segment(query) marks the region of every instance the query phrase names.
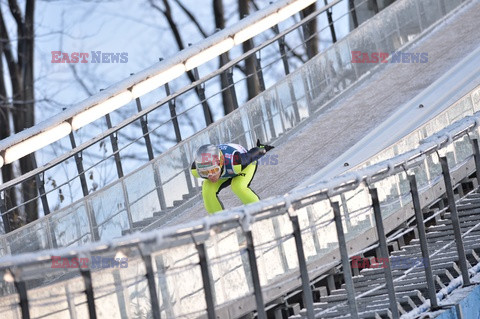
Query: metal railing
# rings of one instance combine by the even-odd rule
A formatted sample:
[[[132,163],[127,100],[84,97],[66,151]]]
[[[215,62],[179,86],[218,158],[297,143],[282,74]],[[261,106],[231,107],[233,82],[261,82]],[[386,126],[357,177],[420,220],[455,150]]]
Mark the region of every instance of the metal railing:
[[[262,118],[262,127],[245,134],[240,124],[235,127],[229,127],[222,137],[248,144],[256,137],[271,142],[312,114],[317,108],[353,84],[373,68],[373,64],[353,65],[350,60],[352,50],[371,50],[372,43],[364,39],[374,39],[374,48],[388,52],[399,49],[416,35],[425,30],[460,3],[448,1],[448,6],[441,0],[428,9],[422,2],[404,0],[400,10],[408,13],[402,14],[392,10],[386,17],[397,23],[385,25],[386,34],[377,34],[376,30],[360,26],[361,32],[354,32],[348,41],[343,41],[339,26],[348,24],[357,7],[366,7],[366,1],[356,1],[351,10],[345,9],[347,1],[334,1],[320,8],[300,21],[280,32],[278,25],[273,27],[275,36],[271,38],[266,30],[261,36],[270,37],[246,53],[234,58],[215,71],[203,76],[198,75],[201,69],[192,69],[195,81],[174,91],[167,82],[164,86],[164,96],[157,90],[145,95],[124,107],[134,114],[125,120],[116,120],[119,116],[115,111],[105,116],[107,130],[101,130],[93,139],[82,141],[82,134],[72,133],[54,145],[65,153],[35,170],[0,186],[0,203],[4,232],[12,231],[8,216],[22,212],[26,204],[38,204],[41,214],[47,215],[52,211],[57,211],[94,192],[98,186],[102,187],[138,168],[139,158],[148,162],[165,150],[157,145],[167,148],[185,139],[210,124],[209,107],[220,106],[222,93],[229,96],[232,102],[241,100],[237,93],[245,81],[255,80],[261,91],[267,88],[269,79],[278,79],[279,69],[283,75],[292,73],[293,69],[305,61],[297,57],[299,63],[294,63],[286,57],[301,55],[307,42],[318,37],[328,45],[338,41],[335,49],[329,48],[310,65],[312,69],[301,76],[297,73],[300,82],[285,81],[274,89],[268,89],[262,98],[265,104],[258,111]],[[135,86],[181,62],[187,63],[196,54],[205,51],[229,37],[234,37],[254,21],[262,21],[266,15],[280,12],[280,5],[291,1],[284,1],[260,12],[228,30],[220,32],[204,43],[194,46],[182,53],[120,83],[53,119],[0,144],[4,156],[7,149],[24,140],[34,133],[51,130],[53,126],[71,119],[97,103],[102,103],[112,94]],[[159,198],[156,209],[165,211],[177,201],[196,193],[196,185],[186,171],[188,158],[181,158],[182,167],[161,166],[155,168],[155,188]],[[28,184],[35,185],[38,195],[25,202],[14,204],[10,202],[11,194]],[[291,39],[298,39],[296,31],[304,30],[313,19],[319,21],[318,25],[327,25],[291,47],[287,46]],[[256,71],[239,79],[237,69],[243,68],[242,63],[249,59],[255,59]],[[171,183],[173,179],[181,181],[181,194],[169,195],[166,184]],[[226,87],[219,91],[214,82],[223,77],[228,82]],[[103,174],[104,181],[99,181],[99,171],[114,167],[112,174]],[[204,124],[192,120],[200,114],[206,119]],[[134,221],[133,215],[129,220],[129,228]],[[246,125],[246,118],[242,115],[242,125]],[[191,102],[195,96],[200,102]],[[155,101],[145,108],[150,100]],[[98,155],[98,149],[105,153]]]
[[[434,23],[435,18],[431,17],[425,22],[426,17],[415,3],[408,5],[400,4],[383,12],[389,17],[375,19],[362,25],[355,31],[276,85],[228,116],[216,122],[207,129],[183,141],[154,160],[103,189],[88,195],[83,199],[59,210],[56,214],[40,220],[3,238],[5,244],[3,253],[32,251],[47,248],[82,244],[89,241],[121,236],[123,231],[133,228],[134,224],[144,219],[166,215],[175,202],[197,194],[196,181],[189,174],[190,155],[196,147],[204,143],[228,140],[250,146],[256,138],[271,141],[298,125],[336,95],[355,83],[373,68],[373,64],[364,65],[352,64],[349,59],[351,50],[369,51],[369,43],[365,43],[365,39],[374,39],[376,48],[387,52],[401,48],[412,35],[425,30]],[[79,155],[88,147],[94,147],[105,143],[104,139],[131,123],[142,119],[147,113],[168,102],[170,96],[102,134],[96,138],[77,147],[72,151],[20,179],[0,186],[0,196],[20,180],[26,182],[45,175],[45,171],[65,162],[75,154]],[[70,180],[69,184],[46,185],[45,195],[36,198],[46,198],[46,204],[56,200],[60,188],[77,184],[91,168],[87,168]],[[380,35],[375,32],[378,25],[387,24],[391,29],[391,19],[398,21],[396,30],[385,35]],[[308,20],[305,20],[255,49],[275,43]],[[64,231],[72,221],[77,225],[74,235]],[[4,217],[19,207],[4,207],[2,212]],[[219,74],[239,62],[235,60],[214,74]],[[434,10],[427,12],[435,15],[438,20],[441,16]],[[419,18],[415,23],[403,16]],[[175,193],[170,192],[171,185],[175,185]],[[411,8],[419,14],[412,16]],[[110,202],[112,198],[117,198],[117,202]],[[182,93],[176,92],[173,99]],[[134,183],[137,178],[143,183]],[[108,205],[109,210],[101,210]],[[372,32],[378,37],[371,37]],[[195,83],[188,88],[196,87]],[[418,29],[411,26],[418,25]]]
[[[54,146],[64,150],[64,154],[49,161],[41,167],[14,180],[4,182],[0,189],[4,210],[2,214],[17,213],[27,204],[40,203],[44,216],[94,191],[100,182],[88,179],[98,173],[99,167],[111,166],[116,168],[118,178],[122,177],[129,171],[138,167],[138,162],[151,160],[160,153],[213,122],[212,106],[219,114],[222,96],[232,102],[231,109],[237,109],[240,98],[236,93],[244,82],[257,81],[260,91],[267,87],[263,79],[278,78],[278,65],[284,64],[286,75],[296,66],[287,60],[289,56],[297,55],[302,63],[305,43],[313,40],[306,34],[303,40],[291,47],[287,46],[285,40],[298,38],[294,31],[305,29],[305,24],[324,15],[342,1],[338,0],[326,5],[281,33],[278,24],[314,1],[283,0],[255,13],[231,27],[218,32],[204,41],[185,50],[173,57],[118,83],[68,110],[34,127],[0,142],[0,166],[23,154],[28,154],[39,145],[65,137]],[[202,62],[224,54],[222,43],[228,43],[229,47],[249,40],[253,49],[229,61],[225,55],[223,66],[212,73],[205,68],[208,73],[201,77]],[[101,117],[104,113],[108,130],[101,129],[92,139],[82,143],[83,132],[75,132],[85,121]],[[36,197],[20,204],[9,203],[15,189],[27,184],[36,185],[38,193]],[[257,29],[267,29],[262,36],[270,37],[270,30],[263,25],[275,20],[273,27],[277,35],[271,40],[255,46],[251,37],[257,33]],[[242,63],[253,59],[257,68],[253,73],[239,77],[236,69],[243,69]],[[125,104],[123,108],[135,114],[115,124],[116,112],[107,112]],[[187,71],[193,80],[192,84],[167,83]],[[61,179],[58,170],[77,171],[74,176]],[[8,219],[4,218],[5,233],[10,230]],[[113,174],[102,183],[107,184],[115,179]],[[219,90],[216,85],[221,80],[225,88]],[[165,91],[163,95],[158,90],[148,93],[154,88],[161,88]],[[105,151],[104,156],[98,156],[97,148]],[[262,54],[268,57],[262,65],[260,58]],[[335,22],[329,19],[330,27],[335,30]],[[206,123],[196,119],[202,113]],[[128,160],[140,153],[135,162]],[[187,178],[188,187],[192,190],[191,181]],[[136,103],[127,103],[133,96]],[[87,161],[87,155],[94,157],[92,161]],[[343,13],[343,19],[348,18],[348,13]],[[140,102],[140,93],[146,93]],[[171,89],[179,84],[181,89]],[[95,131],[99,131],[95,126],[89,125]],[[59,164],[66,166],[58,169]],[[161,190],[161,181],[157,187]],[[252,25],[257,27],[251,31]],[[194,97],[200,101],[195,103]],[[163,148],[155,147],[161,144]],[[144,108],[145,103],[150,106]]]
[[[310,280],[342,261],[344,270],[350,269],[348,254],[364,249],[415,215],[422,225],[421,210],[446,192],[452,214],[454,214],[453,186],[476,171],[480,183],[480,155],[478,145],[480,112],[452,124],[423,142],[418,148],[366,168],[300,189],[290,194],[273,198],[187,224],[147,233],[126,236],[120,239],[89,244],[78,248],[69,247],[0,258],[1,291],[0,309],[6,316],[50,316],[91,317],[104,316],[103,311],[108,308],[108,317],[185,317],[234,318],[255,310],[258,317],[265,318],[265,305],[290,290],[302,286],[307,313],[313,311]],[[480,108],[478,87],[458,103],[471,103]],[[468,283],[469,275],[466,259],[459,258],[464,283]],[[355,292],[347,285],[352,316],[355,312]],[[435,301],[435,288],[429,281],[427,285],[433,306]],[[344,271],[346,282],[351,281],[351,275]],[[383,226],[383,234],[377,232],[379,223]]]

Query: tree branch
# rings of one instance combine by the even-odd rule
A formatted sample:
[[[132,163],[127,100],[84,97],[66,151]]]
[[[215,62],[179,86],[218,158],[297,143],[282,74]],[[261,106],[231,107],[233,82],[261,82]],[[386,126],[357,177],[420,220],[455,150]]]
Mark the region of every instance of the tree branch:
[[[10,11],[16,22],[17,26],[19,26],[23,25],[23,20],[21,15],[21,11],[16,0],[8,0]]]
[[[163,0],[163,2],[165,6],[165,10],[164,10],[154,3],[154,0],[149,0],[150,3],[152,7],[162,13],[167,20],[168,23],[174,35],[174,37],[177,43],[179,50],[183,50],[184,46],[182,38],[178,28],[172,16],[171,11],[171,9],[168,0]],[[187,71],[187,75],[189,79],[192,83],[196,81],[192,71]],[[199,100],[203,100],[202,99],[199,94],[197,89],[195,90],[199,98]],[[210,111],[210,107],[207,101],[207,107]]]
[[[15,95],[20,91],[19,72],[17,63],[13,55],[9,38],[4,20],[2,11],[0,9],[0,33],[1,51],[4,55],[6,60],[9,71],[10,76],[12,85],[12,89]]]
[[[204,31],[202,27],[198,21],[188,9],[178,0],[174,0],[177,4],[184,12],[190,19],[195,25],[204,38],[208,37],[208,36],[207,32]]]
[[[87,94],[87,95],[91,96],[94,95],[94,92],[93,92],[88,88],[86,84],[83,80],[78,74],[77,69],[76,71],[75,65],[71,64],[69,64],[69,66],[72,71],[73,75],[75,79],[80,85]]]

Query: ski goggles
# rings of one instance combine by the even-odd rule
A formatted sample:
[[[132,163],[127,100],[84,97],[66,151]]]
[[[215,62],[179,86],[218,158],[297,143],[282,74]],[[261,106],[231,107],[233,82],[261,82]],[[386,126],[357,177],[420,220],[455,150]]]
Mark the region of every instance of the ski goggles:
[[[215,175],[219,173],[221,169],[219,166],[215,166],[215,167],[207,169],[200,168],[202,169],[197,169],[198,174],[202,177],[207,178],[210,176],[211,176]]]

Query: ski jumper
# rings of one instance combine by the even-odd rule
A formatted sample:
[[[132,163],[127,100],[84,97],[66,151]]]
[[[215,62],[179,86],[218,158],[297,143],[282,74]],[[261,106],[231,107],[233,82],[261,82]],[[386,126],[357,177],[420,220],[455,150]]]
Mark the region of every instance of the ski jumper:
[[[233,191],[243,204],[247,204],[259,201],[259,198],[251,188],[250,190],[250,184],[255,174],[257,167],[257,160],[265,154],[266,150],[262,147],[254,147],[247,152],[243,146],[236,144],[229,143],[217,145],[224,157],[224,164],[221,169],[221,174],[219,180],[214,183],[203,177],[202,194],[205,208],[210,215],[224,209],[223,205],[218,197],[218,193],[223,189],[231,185]],[[193,177],[201,178],[197,171],[195,162],[193,162],[191,169]]]

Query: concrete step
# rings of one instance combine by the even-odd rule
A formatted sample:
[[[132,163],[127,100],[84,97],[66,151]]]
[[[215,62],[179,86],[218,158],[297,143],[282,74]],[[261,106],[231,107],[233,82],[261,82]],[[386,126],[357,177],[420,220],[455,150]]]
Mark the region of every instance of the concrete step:
[[[378,307],[374,309],[368,309],[365,311],[359,311],[359,318],[387,318],[391,316],[391,313],[388,307],[382,306],[384,307]],[[318,318],[349,318],[350,312],[349,308],[340,308],[342,309],[335,310],[331,312],[324,313]],[[306,314],[302,315],[298,314],[300,315],[290,316],[289,319],[300,319],[307,318]],[[318,310],[317,314],[321,313]]]
[[[424,281],[413,283],[407,283],[409,284],[395,286],[395,293],[407,292],[415,290],[423,291],[426,290],[426,282]],[[320,301],[325,302],[337,302],[347,300],[347,295],[345,289],[339,289],[332,291],[332,295],[321,297]],[[385,287],[377,290],[369,294],[370,296],[388,295]],[[375,287],[371,286],[370,289]]]
[[[437,224],[427,227],[427,240],[430,253],[437,251],[448,243],[453,243],[444,250],[430,257],[430,261],[437,291],[448,285],[449,282],[460,275],[460,270],[457,264],[458,258],[449,212],[445,212],[441,218],[437,219]],[[394,282],[395,288],[396,300],[400,307],[402,314],[415,308],[424,303],[427,292],[427,287],[424,266],[420,265],[410,271],[406,276],[404,271],[413,265],[406,265],[405,269],[397,268],[391,268],[393,279],[403,278]],[[374,319],[390,317],[388,297],[386,287],[382,287],[366,296],[361,298],[357,298],[357,307],[360,318],[370,318]],[[344,283],[340,289],[333,290],[330,295],[319,296],[319,303],[314,303],[314,309],[317,314],[336,306],[334,310],[321,314],[320,318],[347,318],[350,312]],[[460,225],[463,233],[480,223],[480,192],[470,195],[457,206],[459,211]],[[353,277],[355,292],[357,296],[383,284],[385,280],[383,268],[366,268],[360,270],[360,275]],[[478,263],[480,252],[480,228],[474,230],[464,237],[463,241],[468,260],[472,264]],[[401,250],[391,251],[391,263],[400,262],[402,258],[414,258],[422,261],[421,249],[418,239],[412,239],[408,245],[403,246]],[[288,318],[306,318],[306,312],[304,308],[298,315]]]
[[[435,232],[444,232],[442,231],[448,232],[448,234],[452,233],[453,235],[453,227],[451,221],[444,221],[444,223],[443,224],[439,224],[435,226],[431,226],[427,232],[427,236],[428,238],[428,234]],[[463,221],[465,220],[460,220],[460,228],[462,232],[463,233],[477,225],[480,221],[480,216],[479,218],[475,220],[471,220]],[[478,232],[480,231],[480,227],[474,229],[473,232]]]
[[[359,290],[365,291],[370,289],[376,286],[384,283],[384,277],[374,278],[369,278],[367,277],[360,281],[354,282],[355,289],[361,291]],[[419,272],[414,272],[410,273],[403,279],[399,281],[394,282],[394,285],[403,285],[415,279],[413,278],[422,278],[423,282],[425,279],[425,275],[423,270]],[[448,278],[453,276],[447,269],[438,269],[432,270],[434,276],[440,277],[444,277]],[[401,276],[397,276],[394,280]],[[342,288],[344,287],[342,284]]]
[[[457,204],[457,209],[458,211],[475,210],[480,209],[480,201],[469,201],[466,203],[461,203]]]
[[[475,214],[470,213],[470,211],[465,211],[465,214],[459,214],[459,218],[460,222],[465,222],[473,220],[478,221],[480,220],[480,214],[477,213]],[[444,214],[442,219],[437,220],[437,225],[438,223],[445,224],[451,224],[451,214],[452,213],[448,212]]]
[[[167,208],[158,212],[154,212],[153,215],[153,216],[157,218],[165,216],[165,214],[167,214],[175,208],[173,207],[167,207]]]

